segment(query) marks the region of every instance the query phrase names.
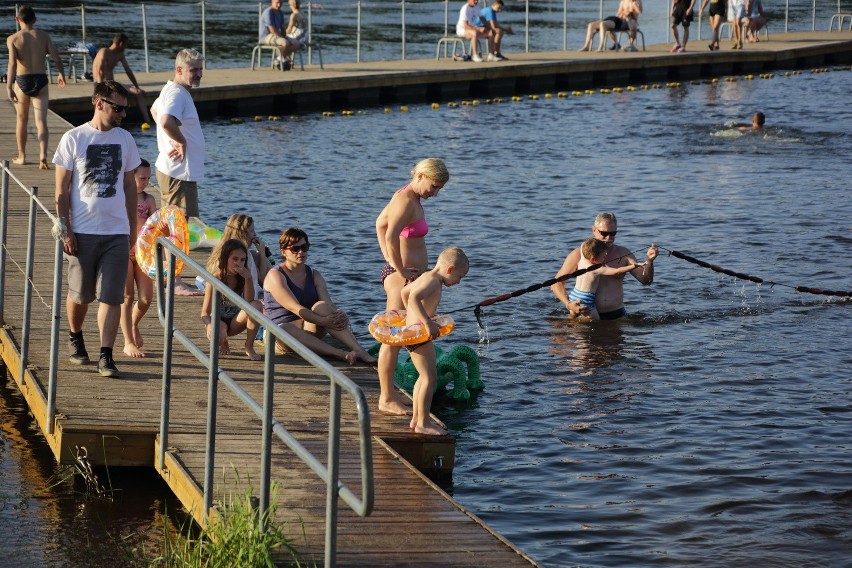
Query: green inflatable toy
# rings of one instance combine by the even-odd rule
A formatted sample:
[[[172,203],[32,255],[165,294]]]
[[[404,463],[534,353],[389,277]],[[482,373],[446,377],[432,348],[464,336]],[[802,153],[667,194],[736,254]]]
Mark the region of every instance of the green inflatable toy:
[[[443,390],[452,382],[452,388],[446,393],[453,399],[459,401],[465,401],[469,399],[471,390],[484,390],[484,384],[480,378],[479,358],[474,349],[464,345],[453,346],[446,354],[440,347],[436,347],[438,384],[436,389]],[[394,384],[410,393],[419,375],[408,354],[398,363],[394,376]],[[368,351],[376,357],[380,345],[376,344]]]

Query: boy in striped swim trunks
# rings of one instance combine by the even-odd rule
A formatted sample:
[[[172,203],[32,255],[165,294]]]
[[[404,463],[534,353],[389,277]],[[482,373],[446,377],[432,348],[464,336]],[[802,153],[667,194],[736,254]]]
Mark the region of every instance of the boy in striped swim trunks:
[[[625,266],[614,268],[605,265],[576,277],[575,286],[569,293],[568,300],[577,301],[583,306],[588,308],[587,316],[594,321],[601,319],[596,307],[596,294],[601,276],[614,276],[626,273],[644,264],[629,263]],[[587,268],[592,265],[606,263],[607,249],[606,243],[591,236],[581,246],[581,258],[578,265],[578,269]]]

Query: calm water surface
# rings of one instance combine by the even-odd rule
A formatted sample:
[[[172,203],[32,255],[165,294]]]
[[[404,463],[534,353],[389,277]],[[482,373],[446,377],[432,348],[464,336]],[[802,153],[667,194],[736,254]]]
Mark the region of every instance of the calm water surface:
[[[426,204],[432,258],[445,246],[461,245],[473,260],[464,283],[445,292],[443,306],[449,311],[552,277],[568,251],[588,236],[595,212],[613,209],[620,219],[618,241],[642,257],[650,242],[777,283],[759,285],[734,280],[664,254],[658,259],[654,286],[625,285],[629,319],[612,324],[583,325],[568,322],[549,291],[540,291],[484,309],[490,344],[480,346],[472,309],[457,312],[458,329],[443,343],[478,346],[486,389],[466,406],[440,402],[434,409],[458,437],[454,497],[545,566],[848,566],[852,540],[852,405],[850,301],[798,294],[789,285],[850,289],[852,209],[848,195],[852,71],[831,73],[567,98],[451,108],[372,109],[351,117],[303,116],[235,125],[220,120],[205,124],[210,175],[202,187],[201,208],[206,221],[219,227],[241,202],[269,243],[290,223],[306,228],[312,240],[311,263],[323,271],[333,295],[351,314],[357,333],[365,335],[368,318],[383,307],[373,220],[417,160],[430,154],[445,157],[452,176],[444,191]],[[137,507],[107,506],[96,515],[66,486],[46,490],[44,474],[33,481],[21,472],[48,468],[43,449],[22,449],[18,438],[38,439],[28,426],[5,430],[0,465],[5,500],[0,519],[4,532],[48,518],[50,523],[29,546],[48,551],[26,557],[19,545],[0,545],[0,564],[12,556],[26,566],[75,566],[68,549],[88,545],[116,558],[116,546],[94,528],[100,518],[123,515],[109,524],[154,536],[162,522],[164,491],[156,491]],[[763,109],[770,127],[765,133],[740,135],[725,127]],[[152,133],[137,138],[144,157],[154,159],[156,142]],[[140,485],[119,480],[122,489]]]

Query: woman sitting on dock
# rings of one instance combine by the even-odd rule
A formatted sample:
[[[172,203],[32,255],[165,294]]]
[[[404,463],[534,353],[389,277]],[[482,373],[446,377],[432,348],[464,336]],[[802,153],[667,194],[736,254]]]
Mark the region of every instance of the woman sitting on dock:
[[[243,242],[237,239],[229,239],[217,248],[217,267],[211,273],[260,311],[260,301],[255,299],[255,286],[252,281],[252,275],[247,264],[248,252]],[[252,360],[261,360],[262,356],[254,351],[254,341],[258,330],[259,324],[250,318],[246,312],[222,295],[219,328],[219,354],[230,355],[228,337],[236,335],[246,330],[245,354]],[[212,335],[213,287],[209,282],[205,288],[204,298],[201,313],[201,318],[206,327],[208,340]]]
[[[322,275],[306,264],[310,244],[306,233],[300,229],[292,227],[285,230],[279,238],[279,245],[284,261],[269,271],[264,281],[264,303],[266,315],[298,341],[317,354],[339,358],[352,366],[359,360],[369,364],[377,361],[358,342],[351,331],[347,315],[333,303]],[[326,331],[350,350],[338,349],[322,340]]]
[[[642,5],[641,0],[621,0],[616,15],[588,23],[585,44],[579,51],[589,51],[595,34],[600,30],[601,34],[598,51],[603,51],[605,43],[605,33],[609,34],[613,43],[612,50],[618,50],[620,46],[615,39],[614,31],[627,31],[629,36],[630,44],[624,51],[636,51],[635,43],[638,27],[638,18],[642,11]]]

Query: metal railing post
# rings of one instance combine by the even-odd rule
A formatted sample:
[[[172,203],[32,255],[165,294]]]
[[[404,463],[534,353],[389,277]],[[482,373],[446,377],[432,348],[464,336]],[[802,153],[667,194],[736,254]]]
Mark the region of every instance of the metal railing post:
[[[206,4],[205,0],[200,1],[201,9],[201,20],[202,42],[202,55],[204,58],[203,65],[203,69],[207,69],[206,46]]]
[[[340,426],[341,386],[331,381],[330,386],[329,417],[329,443],[327,461],[328,474],[326,492],[325,564],[325,568],[331,568],[336,557],[336,541],[338,508],[337,504],[338,496]]]
[[[61,234],[56,240],[55,249],[54,275],[52,301],[52,310],[51,345],[49,366],[46,425],[47,434],[53,434],[56,409],[56,399],[60,337],[60,326],[62,305],[61,298],[63,266],[63,239]]]
[[[402,60],[406,60],[406,27],[405,0],[401,0],[401,56]]]
[[[81,21],[82,33],[81,31],[82,38],[82,42],[85,46],[87,38],[86,31],[85,5],[81,5]],[[82,56],[83,64],[83,70],[84,76],[87,72],[88,61],[84,53]]]
[[[38,192],[38,188],[34,185],[31,189],[31,197],[29,203],[29,215],[26,264],[25,271],[25,280],[23,304],[23,316],[21,338],[20,379],[22,385],[26,383],[25,371],[26,371],[29,349],[31,304],[33,283],[32,280],[34,259],[35,237],[36,205],[36,199]]]
[[[149,62],[149,51],[148,46],[147,25],[147,21],[145,4],[143,3],[141,6],[142,23],[143,31],[144,57],[145,57],[145,67],[146,73],[150,73]]]
[[[525,53],[529,53],[529,0],[525,0]]]
[[[563,50],[566,51],[568,50],[568,0],[563,0]]]
[[[360,63],[361,31],[361,1],[359,0],[357,2],[356,27],[356,62]]]
[[[174,278],[169,278],[169,285],[164,291],[164,280],[160,271],[157,271],[155,283],[157,294],[158,306],[163,306],[165,310],[163,365],[161,402],[160,443],[158,458],[158,467],[162,470],[164,466],[165,453],[168,446],[170,409],[170,393],[173,350],[174,294]],[[161,267],[163,262],[163,248],[161,244],[157,244],[155,251],[157,267]],[[170,263],[175,261],[172,254]]]
[[[785,5],[785,26],[784,30],[786,34],[788,31],[789,9],[789,0],[786,0]]]
[[[206,524],[212,503],[214,483],[213,478],[215,463],[215,448],[218,383],[219,365],[218,367],[220,326],[218,325],[221,315],[221,292],[214,287],[212,296],[211,331],[208,382],[208,393],[207,422],[203,497],[204,505],[203,518]]]
[[[308,64],[312,66],[312,6],[313,2],[307,1],[308,13],[308,39]]]
[[[3,160],[2,185],[0,196],[0,215],[3,215],[0,219],[0,324],[5,324],[5,317],[4,313],[5,303],[5,275],[7,251],[6,252],[7,234],[8,200],[9,188],[9,160]]]
[[[448,8],[449,0],[444,1],[445,6],[444,30],[444,37],[447,37],[449,34],[449,12]]]
[[[264,513],[269,510],[270,502],[271,472],[271,456],[273,432],[274,374],[275,345],[276,341],[273,335],[264,332],[263,340],[265,345],[263,403],[261,473],[260,516],[262,523],[260,527],[261,532],[265,532],[266,526]]]
[[[816,4],[816,0],[813,0],[812,5],[812,31],[815,31],[815,24]]]

